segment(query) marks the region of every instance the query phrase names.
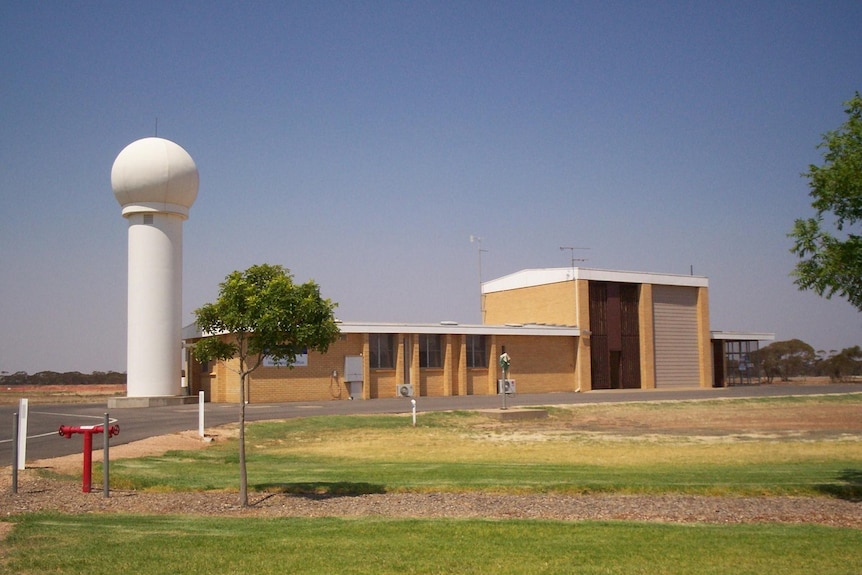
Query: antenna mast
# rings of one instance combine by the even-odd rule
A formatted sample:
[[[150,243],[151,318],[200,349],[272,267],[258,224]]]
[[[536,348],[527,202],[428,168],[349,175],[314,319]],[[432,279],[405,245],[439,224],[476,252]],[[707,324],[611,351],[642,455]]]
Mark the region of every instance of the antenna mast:
[[[571,255],[571,267],[574,271],[575,266],[575,262],[581,262],[586,261],[586,258],[575,258],[574,251],[577,250],[589,250],[589,247],[577,247],[561,246],[559,251],[569,250]]]
[[[482,253],[489,251],[481,248],[482,237],[470,235],[470,243],[477,243],[478,265],[479,283],[480,315],[481,323],[485,323],[485,315],[484,296],[482,292],[483,275],[482,272]]]

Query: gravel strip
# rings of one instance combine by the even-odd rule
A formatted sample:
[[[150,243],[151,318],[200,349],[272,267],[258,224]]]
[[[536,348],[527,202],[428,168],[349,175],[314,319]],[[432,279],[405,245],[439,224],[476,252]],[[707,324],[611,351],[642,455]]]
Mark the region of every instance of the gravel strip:
[[[862,529],[862,503],[825,497],[741,497],[674,495],[629,495],[597,494],[569,496],[552,494],[512,495],[473,492],[463,493],[399,493],[352,496],[309,496],[274,493],[250,493],[250,508],[239,507],[237,493],[208,492],[160,493],[114,490],[108,498],[103,497],[101,486],[95,486],[92,493],[82,493],[80,483],[43,477],[26,469],[19,476],[18,494],[11,493],[11,475],[5,472],[0,480],[0,519],[17,514],[47,511],[75,514],[94,513],[184,514],[210,516],[273,517],[359,517],[438,518],[535,519],[570,521],[593,520],[614,520],[728,524],[773,522],[818,524]]]

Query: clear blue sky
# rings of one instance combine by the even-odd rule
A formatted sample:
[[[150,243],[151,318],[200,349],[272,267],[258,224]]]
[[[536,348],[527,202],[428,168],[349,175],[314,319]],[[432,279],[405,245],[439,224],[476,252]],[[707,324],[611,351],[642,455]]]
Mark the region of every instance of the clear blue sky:
[[[0,8],[0,371],[125,370],[127,225],[109,187],[113,159],[131,141],[156,134],[181,144],[198,164],[202,185],[184,230],[184,322],[192,322],[191,310],[217,297],[218,284],[229,272],[257,263],[283,264],[301,281],[315,279],[345,321],[479,322],[477,245],[468,242],[471,234],[483,237],[482,277],[487,280],[525,268],[569,266],[570,253],[559,246],[587,247],[585,267],[700,275],[710,279],[712,329],[775,332],[777,339],[801,338],[820,350],[860,345],[862,318],[847,302],[797,291],[789,275],[795,262],[787,235],[795,218],[813,215],[804,170],[820,161],[820,136],[844,122],[843,103],[862,87],[862,2],[763,2],[79,2],[6,0]]]

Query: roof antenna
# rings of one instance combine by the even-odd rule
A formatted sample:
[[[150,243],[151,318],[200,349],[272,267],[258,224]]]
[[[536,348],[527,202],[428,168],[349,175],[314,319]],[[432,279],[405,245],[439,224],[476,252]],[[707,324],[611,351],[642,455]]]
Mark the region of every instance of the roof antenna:
[[[581,262],[586,261],[586,258],[575,258],[574,250],[589,250],[589,247],[579,247],[561,246],[559,251],[569,250],[571,255],[571,266],[574,270],[575,266],[575,262]]]
[[[155,131],[154,136],[157,137],[158,137],[158,117],[156,117],[155,120]]]

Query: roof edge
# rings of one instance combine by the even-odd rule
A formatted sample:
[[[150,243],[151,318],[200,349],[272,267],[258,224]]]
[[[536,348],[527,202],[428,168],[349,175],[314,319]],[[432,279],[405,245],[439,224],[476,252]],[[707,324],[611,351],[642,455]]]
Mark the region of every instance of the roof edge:
[[[550,268],[524,269],[502,277],[483,282],[482,287],[482,294],[498,292],[576,280],[609,281],[613,282],[664,285],[688,287],[708,287],[708,278],[700,276],[650,272],[639,272],[571,267],[564,268]]]

